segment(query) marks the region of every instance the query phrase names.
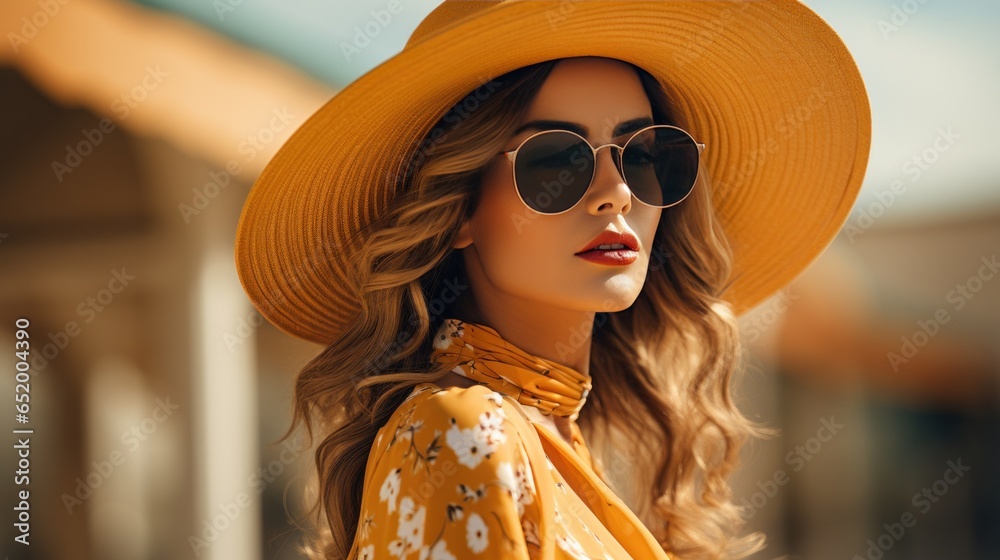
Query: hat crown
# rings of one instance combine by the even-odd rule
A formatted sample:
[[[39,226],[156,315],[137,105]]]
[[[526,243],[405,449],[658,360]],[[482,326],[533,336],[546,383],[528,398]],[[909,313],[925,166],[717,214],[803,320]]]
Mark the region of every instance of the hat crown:
[[[405,46],[404,50],[468,18],[472,18],[481,13],[497,5],[507,3],[512,0],[446,0],[427,15],[420,23],[412,33]]]

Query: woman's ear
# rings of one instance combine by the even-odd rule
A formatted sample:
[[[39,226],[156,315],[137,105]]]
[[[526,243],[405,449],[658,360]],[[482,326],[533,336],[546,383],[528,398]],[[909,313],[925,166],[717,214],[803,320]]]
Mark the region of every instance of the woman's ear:
[[[452,245],[453,249],[463,249],[473,243],[470,220],[464,220]]]

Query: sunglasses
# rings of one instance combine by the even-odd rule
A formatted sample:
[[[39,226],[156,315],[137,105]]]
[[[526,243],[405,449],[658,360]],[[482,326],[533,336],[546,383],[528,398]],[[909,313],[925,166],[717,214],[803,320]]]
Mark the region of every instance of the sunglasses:
[[[598,150],[607,147],[615,148],[610,152],[615,165],[635,198],[647,205],[660,208],[673,206],[685,199],[693,189],[698,175],[700,153],[706,146],[696,142],[685,130],[669,125],[652,125],[636,131],[622,146],[607,144],[595,148],[582,136],[567,130],[545,130],[529,136],[514,150],[499,152],[507,155],[513,164],[513,178],[519,198],[530,209],[542,214],[559,214],[574,208],[588,191],[596,174],[596,161]]]

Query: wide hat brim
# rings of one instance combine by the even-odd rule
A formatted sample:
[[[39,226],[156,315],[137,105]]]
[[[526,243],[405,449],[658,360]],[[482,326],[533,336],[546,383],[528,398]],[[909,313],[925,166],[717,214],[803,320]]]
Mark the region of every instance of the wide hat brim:
[[[564,57],[599,56],[632,62],[650,72],[664,85],[686,129],[707,146],[701,161],[720,220],[734,248],[734,280],[723,296],[739,315],[788,284],[822,253],[843,226],[859,191],[868,162],[871,133],[870,105],[859,70],[841,38],[816,14],[796,0],[740,1],[670,0],[660,1],[578,0],[567,2],[506,0],[502,2],[445,2],[425,19],[403,51],[349,84],[302,124],[269,161],[248,195],[237,229],[235,257],[239,278],[252,303],[266,319],[293,336],[325,345],[349,327],[361,307],[350,287],[352,234],[382,215],[397,186],[396,180],[431,127],[462,97],[505,72],[541,61]],[[427,34],[437,17],[457,20]]]

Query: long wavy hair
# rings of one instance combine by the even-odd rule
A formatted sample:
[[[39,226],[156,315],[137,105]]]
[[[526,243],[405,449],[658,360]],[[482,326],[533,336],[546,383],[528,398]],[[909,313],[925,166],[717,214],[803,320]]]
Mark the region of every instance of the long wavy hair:
[[[678,558],[740,558],[763,547],[763,534],[737,535],[743,524],[726,479],[739,463],[739,451],[746,438],[766,433],[740,414],[731,397],[731,384],[740,367],[741,350],[736,319],[720,296],[729,282],[732,252],[714,213],[704,171],[695,190],[684,202],[662,212],[643,289],[634,304],[619,312],[600,312],[595,316],[590,370],[595,382],[577,421],[596,460],[617,491],[663,546]],[[377,433],[417,383],[439,381],[449,371],[428,363],[434,331],[452,311],[442,295],[448,284],[466,279],[462,252],[451,247],[461,223],[475,211],[482,172],[511,136],[558,59],[517,69],[492,80],[488,97],[473,91],[443,116],[424,140],[408,165],[398,173],[397,193],[381,219],[358,237],[356,288],[362,311],[350,328],[310,361],[297,376],[293,419],[285,438],[304,425],[311,446],[316,442],[314,478],[308,491],[307,538],[302,550],[312,559],[343,559],[351,550],[358,524],[367,459]],[[633,64],[652,106],[654,122],[686,127],[674,113],[666,88],[647,72]]]

